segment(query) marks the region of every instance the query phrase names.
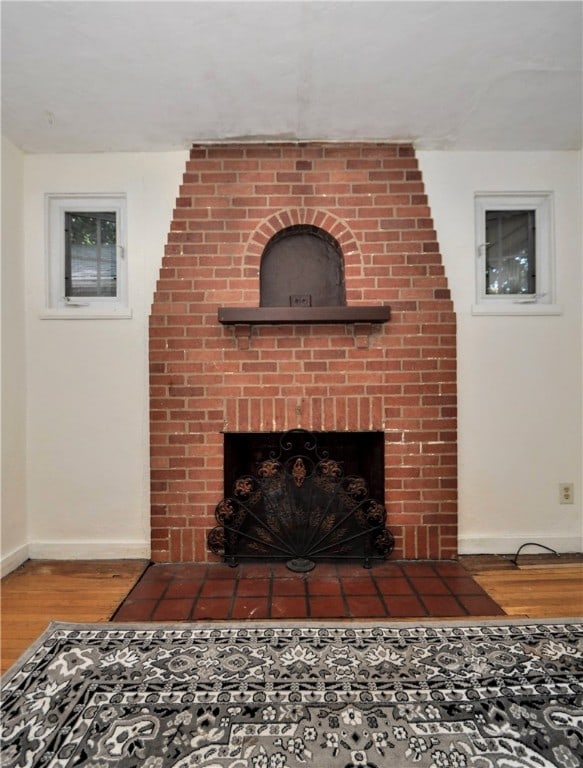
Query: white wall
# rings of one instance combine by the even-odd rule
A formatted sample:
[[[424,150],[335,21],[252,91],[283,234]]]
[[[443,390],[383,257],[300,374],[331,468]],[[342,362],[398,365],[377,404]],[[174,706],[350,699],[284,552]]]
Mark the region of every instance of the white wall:
[[[29,515],[29,551],[32,558],[145,557],[149,555],[148,318],[156,281],[187,153],[26,156],[25,162],[25,265],[27,332],[27,495]],[[132,319],[44,319],[46,284],[44,201],[45,193],[82,193],[123,193],[127,194],[129,299]]]
[[[422,152],[419,157],[458,318],[460,553],[513,552],[524,542],[536,542],[563,551],[580,551],[583,543],[582,492],[582,331],[581,152],[552,153]],[[470,309],[475,302],[475,257],[473,197],[476,191],[554,191],[557,302],[564,309],[559,316],[473,316]],[[575,483],[575,505],[558,504],[558,483]],[[532,547],[529,552],[543,551]]]
[[[0,488],[1,533],[0,544],[2,576],[28,557],[25,467],[25,410],[26,406],[25,353],[24,275],[23,262],[23,167],[24,155],[8,141],[2,138],[2,229],[1,245],[2,251],[1,292],[1,461]]]
[[[24,413],[21,301],[24,295],[26,311],[26,485],[20,461],[12,488],[17,503],[2,506],[3,523],[14,532],[1,551],[3,559],[26,541],[30,557],[133,557],[149,555],[148,318],[155,284],[187,153],[19,156],[15,150],[7,177],[13,190],[18,190],[21,163],[24,167],[24,289],[14,290],[7,298],[16,320],[8,338],[16,377],[8,391],[17,405],[8,422],[20,457],[24,439],[17,426]],[[580,153],[458,153],[424,152],[419,155],[458,316],[459,339],[460,548],[462,552],[514,552],[523,542],[534,541],[566,551],[582,549],[582,314]],[[44,193],[48,193],[121,192],[127,193],[131,320],[42,320],[45,300]],[[470,314],[474,298],[474,191],[554,190],[558,297],[564,313],[549,317],[478,317]],[[19,252],[18,194],[9,213],[15,224],[5,236],[15,254]],[[575,506],[558,505],[558,482],[575,482]],[[12,264],[15,286],[21,286],[17,261]],[[25,497],[29,529],[22,524]]]

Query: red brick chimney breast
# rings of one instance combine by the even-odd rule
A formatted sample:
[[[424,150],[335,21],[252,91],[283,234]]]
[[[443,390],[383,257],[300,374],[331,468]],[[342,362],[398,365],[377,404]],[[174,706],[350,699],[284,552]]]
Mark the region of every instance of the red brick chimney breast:
[[[299,427],[313,431],[383,431],[385,438],[385,500],[387,523],[397,542],[392,558],[449,559],[457,555],[457,435],[456,320],[425,189],[413,146],[406,144],[370,144],[285,143],[279,144],[208,144],[192,146],[178,194],[152,306],[149,335],[152,559],[161,563],[215,560],[206,547],[206,534],[215,525],[214,508],[223,496],[223,432],[280,432]],[[347,306],[390,304],[392,317],[387,323],[265,324],[220,324],[219,307],[259,307],[259,272],[263,250],[273,234],[292,225],[313,225],[328,232],[342,248]]]

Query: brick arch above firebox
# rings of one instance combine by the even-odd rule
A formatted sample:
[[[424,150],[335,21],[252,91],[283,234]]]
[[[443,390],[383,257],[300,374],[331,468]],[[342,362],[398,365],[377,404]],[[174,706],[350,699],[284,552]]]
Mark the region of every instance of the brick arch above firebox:
[[[361,263],[361,255],[356,237],[347,222],[325,209],[319,208],[301,208],[283,208],[275,212],[260,222],[250,236],[244,256],[244,264],[246,269],[259,270],[262,255],[266,246],[273,236],[282,230],[296,225],[310,225],[323,230],[333,237],[338,243],[343,255],[345,268],[353,268]]]

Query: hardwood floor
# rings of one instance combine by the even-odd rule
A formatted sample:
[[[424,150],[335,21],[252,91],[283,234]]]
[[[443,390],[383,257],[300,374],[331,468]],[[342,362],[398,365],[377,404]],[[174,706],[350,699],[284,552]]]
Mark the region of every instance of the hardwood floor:
[[[53,620],[76,622],[106,622],[139,578],[148,563],[143,560],[123,561],[28,561],[4,578],[1,583],[2,603],[1,672],[5,671]],[[461,557],[460,562],[508,615],[540,618],[583,617],[583,554],[556,558],[544,556],[522,557],[518,566],[513,564],[510,557],[498,556]]]
[[[108,621],[114,611],[138,579],[148,564],[146,560],[100,561],[33,561],[29,560],[3,578],[0,585],[2,598],[1,613],[1,672],[5,671],[44,630],[51,621],[80,622],[95,622]]]
[[[517,567],[509,556],[484,556],[462,557],[460,561],[478,583],[504,610],[510,616],[526,616],[531,618],[566,617],[583,617],[583,555],[575,554],[562,556],[534,555],[520,557]]]

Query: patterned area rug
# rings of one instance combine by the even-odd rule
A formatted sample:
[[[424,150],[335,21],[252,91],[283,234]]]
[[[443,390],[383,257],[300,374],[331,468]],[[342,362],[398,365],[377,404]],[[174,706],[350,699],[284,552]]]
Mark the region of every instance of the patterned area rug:
[[[577,619],[539,622],[524,620],[413,624],[282,624],[83,625],[53,624],[2,681],[2,766],[65,766],[175,768],[200,765],[206,768],[364,768],[405,767],[456,768],[579,767],[583,760],[583,621]]]

